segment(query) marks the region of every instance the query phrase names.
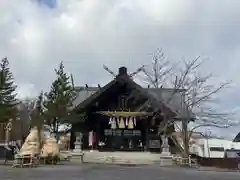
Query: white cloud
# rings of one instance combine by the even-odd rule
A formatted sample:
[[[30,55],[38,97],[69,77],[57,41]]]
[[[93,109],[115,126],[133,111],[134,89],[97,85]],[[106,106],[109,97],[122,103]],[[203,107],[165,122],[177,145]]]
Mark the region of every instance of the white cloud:
[[[143,64],[147,64],[151,59],[150,54],[158,48],[163,48],[170,60],[179,59],[183,56],[188,59],[192,59],[199,55],[212,59],[202,70],[202,72],[213,72],[220,80],[233,79],[234,88],[221,95],[225,102],[220,106],[225,107],[240,106],[240,102],[233,99],[230,101],[231,96],[237,96],[240,85],[238,68],[240,64],[240,43],[238,35],[240,27],[239,8],[240,2],[231,0],[226,2],[217,0],[196,2],[191,0],[172,1],[166,0],[154,0],[150,2],[146,0],[131,1],[127,0],[117,0],[113,1],[105,0],[58,0],[56,7],[52,9],[39,5],[36,0],[1,0],[0,11],[0,56],[8,56],[18,85],[21,96],[47,89],[54,76],[53,70],[62,59],[65,63],[66,69],[74,74],[76,85],[105,83],[111,79],[110,75],[102,69],[102,64],[105,64],[115,71],[122,65],[128,66],[129,71],[134,71]]]
[[[37,90],[34,86],[34,84],[20,84],[20,85],[17,90],[18,90],[18,93],[17,98],[22,99],[29,98],[33,98],[37,96],[40,91]]]

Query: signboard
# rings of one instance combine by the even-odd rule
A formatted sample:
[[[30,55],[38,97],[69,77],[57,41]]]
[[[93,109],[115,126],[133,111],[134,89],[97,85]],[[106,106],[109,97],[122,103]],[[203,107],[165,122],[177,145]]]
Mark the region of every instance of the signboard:
[[[139,130],[130,130],[114,129],[105,129],[104,131],[104,135],[107,136],[123,136],[128,137],[137,136],[141,136],[141,131]]]
[[[161,147],[160,140],[149,140],[149,148],[160,148]]]

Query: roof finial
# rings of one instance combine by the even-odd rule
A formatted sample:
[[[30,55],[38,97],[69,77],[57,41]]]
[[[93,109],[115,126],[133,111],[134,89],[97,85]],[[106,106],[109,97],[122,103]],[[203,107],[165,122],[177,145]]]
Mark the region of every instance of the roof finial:
[[[115,77],[116,77],[116,74],[107,67],[108,66],[103,65],[103,68],[107,71],[112,75]]]
[[[127,75],[127,68],[123,66],[119,68],[119,71],[118,75],[121,76]]]

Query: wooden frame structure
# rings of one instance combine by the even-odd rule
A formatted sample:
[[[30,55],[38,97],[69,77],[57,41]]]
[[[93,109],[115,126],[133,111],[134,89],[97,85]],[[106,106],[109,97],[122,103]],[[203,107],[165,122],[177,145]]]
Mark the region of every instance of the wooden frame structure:
[[[28,167],[32,168],[33,167],[37,167],[39,163],[39,156],[36,156],[27,155],[23,156],[16,156],[13,164],[13,167],[18,167],[22,168],[24,167]]]

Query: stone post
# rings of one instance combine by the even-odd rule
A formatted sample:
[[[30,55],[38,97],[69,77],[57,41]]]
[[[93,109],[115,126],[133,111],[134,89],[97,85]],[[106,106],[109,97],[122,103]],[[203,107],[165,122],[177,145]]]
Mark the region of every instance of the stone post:
[[[74,155],[79,156],[80,156],[80,162],[83,163],[83,154],[84,154],[82,150],[82,140],[83,134],[81,132],[77,132],[76,135],[76,140],[74,144],[75,144],[75,147],[73,151]]]
[[[161,146],[162,150],[161,155],[166,156],[170,156],[171,154],[169,149],[170,147],[168,143],[168,138],[164,135],[162,136],[161,137],[162,141],[162,145]]]
[[[74,142],[75,146],[74,150],[72,150],[76,153],[82,153],[82,134],[83,133],[79,132],[77,133],[76,134],[76,141]]]
[[[160,155],[160,165],[163,166],[171,166],[173,163],[172,157],[169,149],[168,138],[168,137],[164,135],[165,136],[161,136],[162,142],[162,146],[161,144],[162,151]]]

